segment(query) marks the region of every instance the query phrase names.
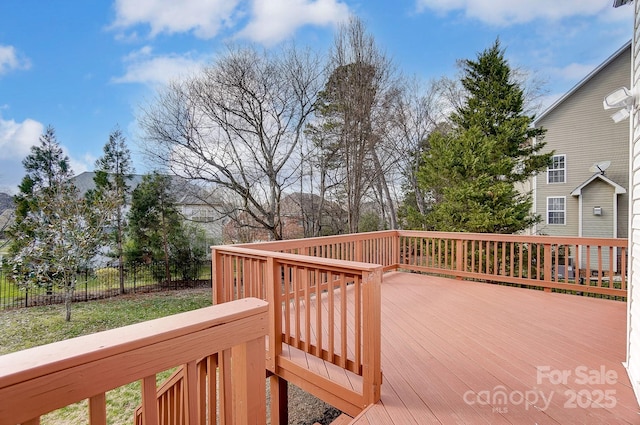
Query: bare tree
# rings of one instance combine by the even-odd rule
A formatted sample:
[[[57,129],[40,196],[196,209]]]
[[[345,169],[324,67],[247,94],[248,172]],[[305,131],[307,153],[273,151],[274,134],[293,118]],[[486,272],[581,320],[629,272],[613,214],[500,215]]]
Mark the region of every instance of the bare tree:
[[[321,86],[322,66],[319,58],[308,51],[301,51],[290,45],[283,49],[269,53],[258,51],[254,48],[230,48],[200,74],[190,79],[173,83],[157,95],[155,102],[141,112],[140,123],[146,134],[145,152],[158,164],[176,174],[197,182],[211,184],[226,193],[230,192],[237,196],[237,210],[230,218],[243,217],[245,225],[258,227],[267,231],[271,239],[282,239],[281,201],[282,191],[295,184],[299,176],[297,162],[293,160],[293,154],[301,142],[306,121],[315,109],[316,96]]]
[[[378,201],[386,201],[386,207],[393,208],[393,202],[388,189],[389,183],[386,179],[379,149],[382,140],[381,133],[386,126],[385,122],[389,115],[385,113],[395,92],[392,63],[377,46],[373,37],[367,33],[363,21],[353,16],[348,23],[341,26],[337,32],[330,56],[329,73],[324,91],[320,94],[319,121],[316,126],[328,142],[324,143],[324,156],[331,159],[335,166],[327,169],[333,171],[335,178],[341,182],[348,213],[348,226],[350,232],[357,232],[363,199],[373,189],[379,192]],[[395,214],[393,210],[389,215],[395,228]],[[381,209],[385,211],[385,206],[381,204]]]
[[[391,147],[386,153],[386,157],[394,164],[391,171],[395,171],[394,182],[402,181],[402,190],[415,198],[415,206],[420,214],[425,214],[427,194],[422,193],[417,181],[417,171],[422,163],[422,156],[428,152],[428,136],[441,123],[446,120],[446,111],[451,107],[443,91],[450,87],[442,80],[425,82],[415,77],[405,79],[401,84],[402,91],[397,97],[391,113],[392,119],[389,127],[385,134],[388,139],[387,145]]]

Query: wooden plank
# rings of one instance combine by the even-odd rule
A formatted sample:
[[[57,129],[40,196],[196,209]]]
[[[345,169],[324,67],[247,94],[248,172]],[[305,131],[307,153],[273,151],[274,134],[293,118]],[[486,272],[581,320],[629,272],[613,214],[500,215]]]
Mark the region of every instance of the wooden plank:
[[[635,423],[638,408],[620,362],[624,358],[625,336],[624,327],[614,325],[625,321],[625,304],[609,301],[467,282],[456,283],[453,292],[451,280],[393,273],[385,276],[383,288],[383,367],[385,375],[381,402],[365,411],[354,423],[383,423],[384,417],[371,415],[385,410],[395,423],[444,423],[455,420],[465,423],[547,423],[551,420],[560,423]],[[602,385],[580,386],[570,381],[565,385],[552,385],[546,382],[536,384],[536,367],[551,364],[555,369],[574,369],[581,364],[594,370],[600,365],[618,374],[618,382],[605,388],[615,390],[617,405],[613,408],[565,409],[565,391],[602,390]],[[504,411],[493,411],[491,406],[468,406],[462,397],[467,389],[475,388],[475,395],[483,389],[492,390],[501,384],[509,391],[523,391],[536,387],[543,391],[553,391],[556,397],[545,412],[513,406]],[[457,412],[458,420],[450,417],[452,410]],[[612,339],[612,328],[617,330],[617,336]],[[412,417],[401,416],[404,410]],[[430,420],[427,412],[434,414]]]
[[[158,406],[156,400],[156,375],[146,376],[142,381],[142,422],[146,425],[158,425]]]
[[[95,396],[89,398],[89,421],[90,425],[106,425],[107,421],[106,414],[106,397],[104,392]]]
[[[271,424],[278,425],[288,425],[288,384],[285,380],[276,375],[269,376],[270,394],[270,416]]]
[[[246,338],[255,338],[267,333],[267,305],[263,300],[247,299],[176,315],[152,321],[35,348],[3,356],[0,365],[0,424],[8,423],[9,416],[19,422],[33,416],[33,409],[37,408],[43,413],[48,412],[86,398],[89,394],[98,394],[139,379],[146,379],[158,372],[208,355],[225,347],[234,345]],[[73,352],[76,356],[69,356],[68,352]],[[155,401],[155,381],[153,395]]]
[[[233,423],[241,425],[265,423],[266,417],[265,399],[266,399],[264,379],[265,363],[264,349],[265,345],[264,336],[231,348],[233,362],[232,367],[233,385]]]

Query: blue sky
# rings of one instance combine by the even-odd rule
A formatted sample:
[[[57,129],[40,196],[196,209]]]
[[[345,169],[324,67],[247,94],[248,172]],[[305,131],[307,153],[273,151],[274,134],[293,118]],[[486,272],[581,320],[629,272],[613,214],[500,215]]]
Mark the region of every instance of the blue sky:
[[[499,36],[511,65],[528,69],[547,82],[547,105],[572,87],[632,37],[632,7],[612,8],[612,0],[402,0],[387,1],[339,0],[21,0],[0,2],[0,191],[15,193],[16,186],[24,174],[21,162],[47,125],[52,125],[76,172],[91,171],[111,131],[117,126],[123,131],[133,153],[137,172],[149,171],[138,154],[135,117],[141,105],[153,97],[156,89],[169,80],[187,74],[212,61],[228,42],[255,43],[269,48],[291,39],[325,53],[330,45],[335,27],[352,13],[362,18],[379,45],[403,73],[418,76],[426,80],[457,75],[456,60],[474,58]]]

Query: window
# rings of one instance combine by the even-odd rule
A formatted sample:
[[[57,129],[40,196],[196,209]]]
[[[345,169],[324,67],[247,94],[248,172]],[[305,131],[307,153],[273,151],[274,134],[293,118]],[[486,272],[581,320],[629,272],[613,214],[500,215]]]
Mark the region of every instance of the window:
[[[560,183],[566,183],[566,155],[554,155],[552,158],[552,163],[550,167],[548,167],[547,174],[548,179],[547,180],[547,184]]]
[[[566,212],[565,205],[565,197],[547,197],[547,224],[554,225],[564,225],[565,223]]]

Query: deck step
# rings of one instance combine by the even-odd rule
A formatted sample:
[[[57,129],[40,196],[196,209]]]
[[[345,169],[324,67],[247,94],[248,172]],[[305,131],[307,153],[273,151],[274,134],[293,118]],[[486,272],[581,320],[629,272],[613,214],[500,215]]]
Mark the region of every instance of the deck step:
[[[346,425],[350,424],[353,419],[353,418],[343,413],[339,416],[333,421],[332,421],[330,425]],[[317,422],[312,425],[321,425]]]

